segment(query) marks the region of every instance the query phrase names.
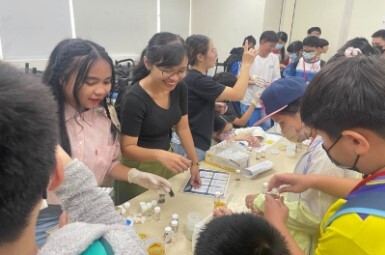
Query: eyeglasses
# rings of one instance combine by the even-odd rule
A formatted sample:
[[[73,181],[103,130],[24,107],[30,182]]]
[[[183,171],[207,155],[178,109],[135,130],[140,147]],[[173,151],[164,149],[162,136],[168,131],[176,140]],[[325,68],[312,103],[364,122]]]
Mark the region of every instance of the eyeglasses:
[[[164,79],[168,79],[176,75],[178,76],[176,77],[182,78],[186,75],[187,69],[182,70],[175,72],[173,72],[169,70],[164,70],[158,67],[157,67],[162,73],[162,75]]]

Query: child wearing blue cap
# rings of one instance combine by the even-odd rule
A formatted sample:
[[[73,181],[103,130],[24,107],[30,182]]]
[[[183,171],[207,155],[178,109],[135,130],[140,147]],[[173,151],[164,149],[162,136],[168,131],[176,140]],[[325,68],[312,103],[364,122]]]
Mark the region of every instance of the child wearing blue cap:
[[[357,173],[339,168],[332,163],[325,152],[322,148],[322,137],[318,136],[314,130],[304,125],[300,116],[301,101],[307,87],[306,83],[302,78],[294,77],[280,79],[272,83],[269,87],[265,89],[260,98],[261,104],[267,115],[265,118],[272,118],[281,128],[284,137],[293,142],[301,142],[307,139],[311,139],[311,142],[303,156],[299,160],[295,166],[294,173],[307,175],[308,174],[318,174],[349,178],[356,178]],[[307,254],[314,249],[316,243],[313,241],[318,240],[318,231],[320,222],[327,210],[337,199],[337,198],[322,192],[310,189],[306,191],[298,194],[294,193],[289,193],[285,199],[285,203],[289,209],[289,218],[287,222],[287,226],[296,241],[305,252]],[[245,198],[246,206],[252,211],[259,214],[264,210],[265,194],[250,194]],[[257,125],[265,120],[262,119],[253,125]]]

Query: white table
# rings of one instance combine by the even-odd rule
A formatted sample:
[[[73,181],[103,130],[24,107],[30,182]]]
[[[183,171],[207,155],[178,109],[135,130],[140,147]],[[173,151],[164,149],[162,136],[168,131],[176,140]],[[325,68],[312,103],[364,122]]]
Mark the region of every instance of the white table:
[[[166,244],[166,254],[173,255],[187,254],[192,254],[191,243],[184,235],[185,227],[188,213],[193,212],[199,212],[203,218],[207,216],[213,211],[213,197],[184,193],[182,191],[189,177],[189,173],[186,172],[169,179],[173,186],[175,197],[166,196],[166,203],[158,205],[161,207],[161,216],[160,221],[155,221],[151,219],[142,224],[133,224],[138,233],[144,233],[150,237],[156,238],[161,242],[163,239],[164,228],[170,225],[171,215],[176,212],[179,216],[179,231],[171,244]],[[270,149],[277,149],[286,139],[282,138],[278,143],[266,150],[266,159],[255,160],[255,158],[251,158],[252,163],[260,162],[267,159],[272,161],[274,165],[273,169],[261,174],[253,179],[248,179],[242,176],[240,181],[235,181],[235,174],[232,173],[226,195],[225,202],[229,199],[229,205],[236,203],[238,208],[233,208],[239,210],[239,205],[244,197],[248,194],[261,192],[263,183],[268,181],[271,176],[277,173],[292,172],[299,157],[304,153],[306,149],[299,146],[297,153],[295,157],[287,157],[285,151],[279,150],[279,154],[275,155],[271,153]],[[130,212],[131,215],[138,210],[140,201],[150,202],[151,200],[158,199],[158,194],[154,191],[148,191],[130,200],[131,205]],[[200,168],[225,171],[207,164],[203,163]]]

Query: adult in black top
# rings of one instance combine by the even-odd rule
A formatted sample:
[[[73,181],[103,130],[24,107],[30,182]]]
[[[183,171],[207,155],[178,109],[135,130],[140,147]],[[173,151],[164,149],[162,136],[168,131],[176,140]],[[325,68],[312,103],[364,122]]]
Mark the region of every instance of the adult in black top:
[[[126,93],[122,107],[121,116],[130,116],[130,118],[122,118],[121,123],[121,134],[130,136],[138,137],[138,141],[137,146],[145,148],[168,150],[170,149],[170,141],[171,127],[175,125],[180,121],[181,117],[187,114],[187,88],[182,80],[170,93],[170,105],[168,109],[159,106],[147,92],[140,86],[138,82],[131,86]]]
[[[189,73],[184,79],[189,88],[188,99],[189,108],[188,112],[189,118],[189,123],[195,146],[200,149],[206,151],[210,148],[214,122],[215,112],[215,102],[218,97],[224,90],[227,87],[214,81],[213,81],[211,77],[205,75],[194,69],[189,72]]]
[[[193,136],[194,144],[199,154],[199,150],[205,152],[210,148],[211,142],[211,137],[213,130],[213,126],[215,106],[215,101],[222,101],[227,100],[238,101],[242,99],[246,91],[248,84],[250,67],[255,58],[257,51],[253,49],[247,49],[248,42],[245,43],[241,70],[237,81],[233,88],[222,85],[212,80],[212,78],[206,75],[207,70],[215,66],[218,55],[213,43],[209,38],[203,35],[192,35],[185,40],[189,51],[189,61],[191,70],[184,80],[188,88],[188,96],[189,102],[188,108],[190,129]],[[173,146],[177,146],[174,142]]]
[[[184,40],[179,36],[171,33],[163,32],[154,35],[149,42],[142,54],[141,59],[134,72],[133,86],[124,94],[119,115],[121,122],[121,137],[122,163],[130,167],[134,167],[142,171],[152,173],[167,178],[189,169],[191,174],[191,184],[198,188],[201,183],[199,173],[198,160],[188,122],[187,109],[187,90],[182,80],[186,76],[188,62],[187,51]],[[122,203],[146,190],[138,186],[121,182],[115,182],[116,203]],[[173,126],[181,139],[183,146],[187,153],[187,157],[171,152],[170,135]]]

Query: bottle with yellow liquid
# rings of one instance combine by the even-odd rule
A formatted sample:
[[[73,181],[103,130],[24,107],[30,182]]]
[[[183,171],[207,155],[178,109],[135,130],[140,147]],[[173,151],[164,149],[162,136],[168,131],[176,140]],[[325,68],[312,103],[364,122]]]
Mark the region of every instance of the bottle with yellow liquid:
[[[225,204],[222,200],[221,202],[221,193],[217,191],[218,192],[215,192],[214,204],[214,208],[221,207],[226,207],[226,202]]]

